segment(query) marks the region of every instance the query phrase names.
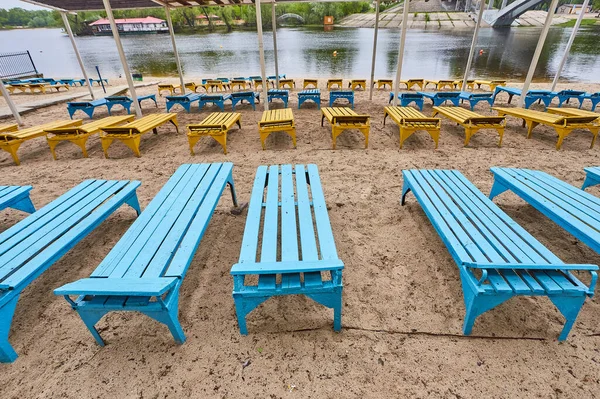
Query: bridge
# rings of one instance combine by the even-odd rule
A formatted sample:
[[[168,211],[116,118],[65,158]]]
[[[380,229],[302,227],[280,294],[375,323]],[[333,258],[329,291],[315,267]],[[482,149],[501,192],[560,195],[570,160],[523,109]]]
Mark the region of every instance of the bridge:
[[[280,23],[283,21],[291,18],[296,20],[303,24],[305,23],[305,21],[300,15],[292,13],[287,13],[282,15],[277,18],[277,22]]]
[[[517,0],[505,7],[506,0],[503,0],[503,7],[499,10],[488,10],[484,11],[483,19],[490,25],[493,27],[504,27],[509,26],[520,16],[527,11],[532,9],[549,0]]]

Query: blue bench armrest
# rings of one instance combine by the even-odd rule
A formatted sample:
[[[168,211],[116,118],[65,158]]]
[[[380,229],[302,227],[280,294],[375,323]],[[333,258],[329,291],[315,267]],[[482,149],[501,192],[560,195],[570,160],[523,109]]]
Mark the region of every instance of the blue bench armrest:
[[[155,278],[88,278],[79,280],[65,285],[53,291],[57,295],[95,295],[118,296],[146,296],[151,297],[160,296],[169,291],[177,282],[179,278],[171,277],[159,277]]]
[[[266,262],[258,263],[250,262],[238,263],[234,265],[231,270],[232,275],[274,274],[295,273],[303,273],[336,270],[340,270],[344,268],[344,263],[338,259],[333,260],[298,261],[274,262]]]

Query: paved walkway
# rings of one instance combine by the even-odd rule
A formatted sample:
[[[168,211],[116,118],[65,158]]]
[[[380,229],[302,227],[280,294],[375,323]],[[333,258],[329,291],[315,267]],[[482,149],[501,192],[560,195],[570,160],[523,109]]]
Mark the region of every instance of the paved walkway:
[[[76,94],[61,94],[44,99],[23,104],[17,104],[17,110],[21,115],[33,111],[56,104],[77,100],[87,101],[91,99],[89,92],[80,92]],[[125,93],[128,89],[128,85],[122,85],[118,86],[107,86],[107,91],[105,94],[100,87],[94,87],[93,91],[96,98],[100,98],[117,95]],[[13,115],[8,106],[0,108],[0,119],[14,116]],[[159,82],[146,82],[135,84],[135,87],[144,87],[157,84]]]

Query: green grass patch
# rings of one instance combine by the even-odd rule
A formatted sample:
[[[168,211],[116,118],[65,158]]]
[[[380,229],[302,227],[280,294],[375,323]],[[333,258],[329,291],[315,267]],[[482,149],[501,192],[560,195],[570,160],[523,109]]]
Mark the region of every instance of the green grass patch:
[[[576,19],[573,19],[568,21],[561,24],[556,25],[558,26],[563,27],[574,27],[576,23]],[[595,19],[583,19],[581,22],[581,26],[590,25],[592,25],[596,24],[597,20]]]
[[[431,19],[430,18],[429,13],[425,13],[425,22],[430,22]]]

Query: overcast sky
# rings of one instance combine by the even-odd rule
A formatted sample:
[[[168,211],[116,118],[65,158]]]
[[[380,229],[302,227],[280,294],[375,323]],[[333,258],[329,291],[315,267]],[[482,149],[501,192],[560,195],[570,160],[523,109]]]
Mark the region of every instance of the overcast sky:
[[[0,3],[0,8],[8,9],[18,7],[25,9],[32,10],[39,10],[44,9],[48,10],[48,9],[37,6],[18,0],[1,0]]]

